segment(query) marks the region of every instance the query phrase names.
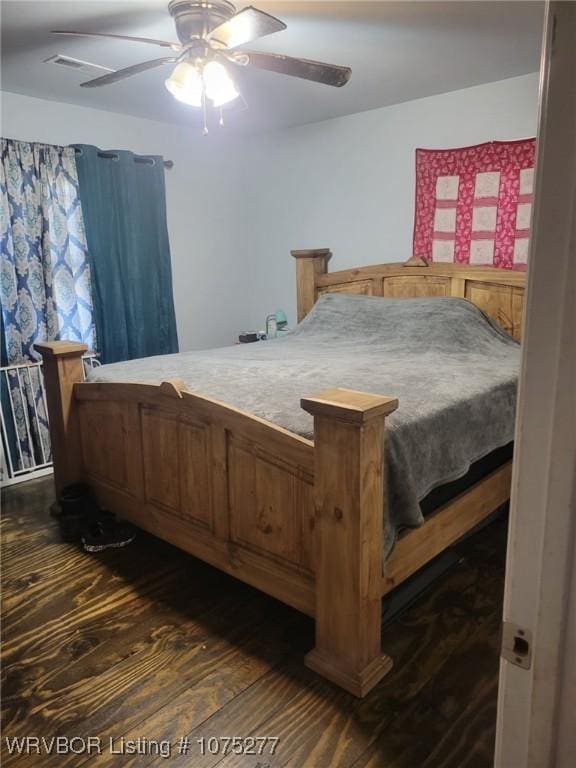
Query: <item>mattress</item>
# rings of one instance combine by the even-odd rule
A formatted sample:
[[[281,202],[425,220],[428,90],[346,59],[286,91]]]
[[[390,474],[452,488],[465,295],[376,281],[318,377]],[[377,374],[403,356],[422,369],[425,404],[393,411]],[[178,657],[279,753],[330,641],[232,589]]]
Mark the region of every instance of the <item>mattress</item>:
[[[189,390],[223,401],[309,438],[313,437],[313,418],[300,408],[300,398],[336,386],[398,397],[400,406],[386,421],[385,452],[386,489],[389,513],[385,525],[385,554],[389,553],[400,528],[420,525],[424,518],[420,504],[434,489],[465,476],[472,464],[513,441],[520,346],[470,302],[459,298],[394,299],[338,294],[322,295],[305,320],[291,333],[275,340],[111,364],[92,370],[88,381],[157,383],[170,378],[182,378]]]

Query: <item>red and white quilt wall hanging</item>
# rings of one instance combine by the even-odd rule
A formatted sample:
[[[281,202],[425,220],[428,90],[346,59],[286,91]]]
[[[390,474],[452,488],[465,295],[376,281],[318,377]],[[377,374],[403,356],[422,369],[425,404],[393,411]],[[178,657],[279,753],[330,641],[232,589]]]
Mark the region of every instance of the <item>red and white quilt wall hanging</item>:
[[[526,268],[533,192],[535,152],[535,138],[515,141],[486,143],[470,147],[440,150],[416,149],[416,194],[413,254],[434,262],[480,265],[522,270]]]

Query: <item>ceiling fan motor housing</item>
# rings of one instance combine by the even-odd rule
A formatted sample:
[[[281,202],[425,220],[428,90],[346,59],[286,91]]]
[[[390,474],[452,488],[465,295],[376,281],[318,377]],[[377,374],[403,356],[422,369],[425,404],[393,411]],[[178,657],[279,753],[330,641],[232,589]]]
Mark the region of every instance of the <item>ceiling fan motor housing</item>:
[[[211,0],[203,2],[188,0],[172,0],[168,7],[169,12],[174,19],[178,37],[181,43],[185,45],[196,39],[204,38],[215,28],[233,16],[236,12],[235,6],[226,0]]]

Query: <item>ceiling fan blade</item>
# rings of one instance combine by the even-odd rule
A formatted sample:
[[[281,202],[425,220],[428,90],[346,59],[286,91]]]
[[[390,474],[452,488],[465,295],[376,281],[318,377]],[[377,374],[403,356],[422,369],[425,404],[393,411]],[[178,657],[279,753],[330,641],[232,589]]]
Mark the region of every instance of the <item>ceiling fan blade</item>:
[[[91,32],[87,32],[64,30],[51,30],[52,34],[73,36],[107,38],[144,43],[153,44],[161,47],[170,48],[174,50],[180,50],[181,46],[179,43],[173,43],[168,41],[146,38],[127,36],[115,34]]]
[[[273,16],[250,6],[236,14],[211,31],[209,35],[209,40],[220,42],[230,49],[253,41],[264,36],[286,29],[286,24]]]
[[[334,65],[272,53],[263,53],[251,51],[240,51],[237,63],[308,80],[337,87],[345,85],[350,79],[352,71],[349,67]],[[245,56],[249,57],[247,62],[240,59]]]
[[[177,59],[170,57],[165,57],[144,62],[121,69],[88,81],[81,83],[81,87],[88,88],[97,87],[110,84],[124,79],[153,68],[169,63],[174,63]]]

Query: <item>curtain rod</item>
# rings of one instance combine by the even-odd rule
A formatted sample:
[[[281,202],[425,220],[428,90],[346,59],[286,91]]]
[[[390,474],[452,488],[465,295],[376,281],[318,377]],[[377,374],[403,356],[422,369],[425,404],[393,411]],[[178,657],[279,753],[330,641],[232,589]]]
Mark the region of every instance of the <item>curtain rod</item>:
[[[150,157],[134,155],[134,161],[139,163],[150,164],[154,164],[154,159]],[[118,159],[118,155],[112,152],[97,151],[97,157],[112,159]],[[166,169],[172,169],[175,163],[171,160],[166,160],[162,162]],[[79,147],[74,147],[75,153],[82,155],[82,151]]]

